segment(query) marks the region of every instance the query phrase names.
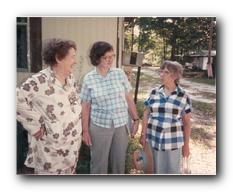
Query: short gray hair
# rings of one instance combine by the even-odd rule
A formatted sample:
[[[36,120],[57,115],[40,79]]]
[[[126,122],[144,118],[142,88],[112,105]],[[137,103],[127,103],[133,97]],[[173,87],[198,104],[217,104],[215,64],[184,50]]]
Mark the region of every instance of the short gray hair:
[[[167,60],[165,61],[164,61],[160,68],[161,69],[165,69],[165,68],[176,77],[175,82],[175,84],[179,84],[179,80],[182,78],[183,72],[183,68],[181,64],[176,61],[171,61]]]

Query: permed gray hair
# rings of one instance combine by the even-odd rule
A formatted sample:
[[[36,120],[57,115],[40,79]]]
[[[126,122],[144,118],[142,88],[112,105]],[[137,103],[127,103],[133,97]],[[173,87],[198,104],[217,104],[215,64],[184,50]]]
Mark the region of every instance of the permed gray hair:
[[[164,61],[160,68],[161,70],[162,68],[162,70],[166,68],[166,70],[167,68],[169,72],[176,77],[175,82],[175,84],[179,84],[180,79],[182,78],[183,72],[183,68],[181,64],[176,61],[171,61],[167,60],[165,61]]]

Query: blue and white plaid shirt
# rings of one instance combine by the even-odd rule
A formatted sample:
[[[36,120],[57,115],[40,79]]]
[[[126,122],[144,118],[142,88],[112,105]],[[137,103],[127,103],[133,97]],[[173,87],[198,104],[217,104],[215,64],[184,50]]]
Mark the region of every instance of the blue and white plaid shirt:
[[[92,123],[101,127],[107,128],[111,128],[113,122],[115,128],[123,126],[128,123],[128,106],[126,101],[125,94],[131,91],[132,88],[124,72],[120,69],[116,68],[110,69],[105,77],[101,76],[97,71],[97,68],[85,75],[82,86],[81,93],[81,102],[91,102],[91,113],[90,117]]]
[[[149,97],[145,102],[145,106],[148,107],[149,111],[150,111],[147,128],[147,140],[155,150],[163,151],[168,150],[174,150],[182,147],[184,143],[183,124],[182,120],[182,116],[191,112],[191,102],[188,96],[181,87],[177,86],[176,90],[172,92],[170,96],[166,96],[164,90],[164,86],[162,86],[157,90],[153,89]]]

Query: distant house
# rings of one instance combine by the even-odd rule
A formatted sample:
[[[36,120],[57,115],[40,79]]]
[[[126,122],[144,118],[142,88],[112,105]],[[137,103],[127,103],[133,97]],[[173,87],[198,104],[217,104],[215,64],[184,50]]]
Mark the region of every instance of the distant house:
[[[116,53],[116,57],[114,63],[115,67],[121,67],[122,55],[124,38],[123,17],[18,17],[17,20],[17,85],[21,84],[30,74],[38,72],[44,67],[41,56],[42,44],[43,40],[50,38],[59,38],[70,39],[76,42],[77,46],[77,57],[78,65],[76,65],[75,74],[76,80],[80,83],[84,75],[94,67],[90,64],[89,55],[89,51],[92,44],[97,41],[106,41],[112,44]]]
[[[208,54],[208,50],[202,50],[197,53],[191,54],[184,56],[184,60],[186,64],[186,65],[190,66],[190,63],[192,67],[195,68],[203,70],[207,70]],[[211,53],[211,60],[213,65],[215,65],[216,61],[216,50],[212,50]]]

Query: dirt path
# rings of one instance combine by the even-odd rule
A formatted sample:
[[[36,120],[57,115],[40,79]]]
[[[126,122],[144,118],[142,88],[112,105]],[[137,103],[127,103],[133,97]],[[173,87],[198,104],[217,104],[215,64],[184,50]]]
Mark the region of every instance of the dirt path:
[[[191,82],[183,78],[180,83],[190,96],[193,102],[205,103],[207,107],[211,107],[212,111],[205,110],[205,105],[203,110],[193,107],[192,124],[192,131],[190,145],[191,154],[190,158],[190,162],[192,174],[199,175],[216,175],[216,87],[210,85],[199,83]],[[158,68],[143,68],[141,71],[141,78],[140,82],[138,99],[141,100],[145,99],[152,88],[160,86],[159,79]],[[143,74],[147,76],[147,78],[143,78]]]

